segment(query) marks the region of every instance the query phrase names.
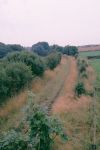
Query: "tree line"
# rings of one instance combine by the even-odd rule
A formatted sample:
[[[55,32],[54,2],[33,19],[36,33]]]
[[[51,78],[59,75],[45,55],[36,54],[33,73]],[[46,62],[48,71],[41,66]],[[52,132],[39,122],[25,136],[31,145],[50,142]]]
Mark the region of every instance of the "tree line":
[[[46,56],[51,53],[55,51],[59,52],[63,54],[74,56],[77,54],[78,54],[78,48],[74,46],[67,46],[63,47],[58,45],[50,45],[46,42],[39,42],[37,43],[32,45],[32,47],[24,47],[20,45],[16,44],[8,44],[0,43],[0,58],[6,57],[5,56],[9,53],[19,51],[17,52],[22,51],[30,51],[35,53],[41,56]]]

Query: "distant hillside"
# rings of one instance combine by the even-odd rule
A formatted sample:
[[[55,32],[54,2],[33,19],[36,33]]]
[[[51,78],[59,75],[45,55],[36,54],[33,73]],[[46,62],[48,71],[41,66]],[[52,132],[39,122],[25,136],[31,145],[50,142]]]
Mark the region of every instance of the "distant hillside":
[[[83,46],[78,46],[78,49],[80,52],[85,51],[100,51],[100,45],[85,45]]]

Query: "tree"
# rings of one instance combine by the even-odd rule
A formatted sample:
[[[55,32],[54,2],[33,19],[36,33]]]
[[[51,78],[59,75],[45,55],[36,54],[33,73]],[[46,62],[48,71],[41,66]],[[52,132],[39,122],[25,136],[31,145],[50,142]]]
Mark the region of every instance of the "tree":
[[[76,56],[74,55],[78,54],[78,48],[74,46],[65,46],[63,52],[63,54],[71,55],[72,56]]]
[[[0,43],[0,58],[2,58],[8,54],[9,53],[16,51],[20,51],[25,50],[21,45],[12,44],[8,45],[4,44],[5,43]]]
[[[50,47],[48,43],[46,42],[39,42],[35,44],[32,46],[32,51],[36,53],[41,56],[47,56],[48,55],[50,51]]]

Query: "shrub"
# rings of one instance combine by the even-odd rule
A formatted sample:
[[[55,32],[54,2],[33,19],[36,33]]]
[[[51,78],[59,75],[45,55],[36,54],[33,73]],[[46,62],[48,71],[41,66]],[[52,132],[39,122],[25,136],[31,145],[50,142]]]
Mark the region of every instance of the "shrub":
[[[30,137],[31,139],[35,139],[37,140],[36,147],[35,145],[36,150],[50,150],[52,149],[52,145],[56,136],[59,135],[65,140],[67,140],[67,137],[65,133],[64,135],[64,132],[61,122],[57,119],[53,117],[47,115],[47,113],[45,109],[40,107],[34,107],[34,113],[31,114],[29,118],[30,124],[30,129],[31,127],[30,133]]]
[[[79,73],[80,74],[84,73],[82,74],[84,74],[85,71],[86,73],[86,69],[88,66],[87,62],[84,60],[79,59],[77,62]]]
[[[41,58],[37,55],[33,53],[29,52],[14,52],[16,53],[9,54],[5,59],[5,61],[14,62],[23,62],[24,63],[28,66],[29,66],[33,74],[34,76],[34,74],[38,76],[44,75],[43,74],[45,70],[45,66],[43,61],[42,58]]]
[[[78,82],[76,86],[75,87],[75,92],[78,97],[81,96],[81,95],[86,93],[85,87],[83,82]]]
[[[6,65],[5,67],[5,62],[3,65],[3,62],[0,66],[0,103],[6,99],[7,98],[12,96],[17,93],[23,88],[28,85],[29,85],[29,84],[33,77],[32,74],[31,70],[23,63],[12,63],[6,64]]]
[[[46,60],[47,60],[47,67],[52,70],[55,70],[53,69],[57,67],[56,66],[60,63],[61,59],[61,54],[56,52],[57,53],[52,53],[48,56]]]
[[[88,76],[87,72],[82,72],[80,76],[82,77],[80,78],[86,78],[87,80]]]

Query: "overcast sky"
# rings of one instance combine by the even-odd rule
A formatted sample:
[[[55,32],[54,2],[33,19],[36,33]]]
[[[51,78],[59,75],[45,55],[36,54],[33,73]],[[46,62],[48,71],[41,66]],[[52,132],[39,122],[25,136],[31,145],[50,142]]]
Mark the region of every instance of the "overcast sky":
[[[100,44],[100,0],[0,0],[0,41],[6,43],[18,43],[27,46],[29,46],[39,41],[47,41],[51,44],[56,43],[60,45],[73,45],[94,44]]]

